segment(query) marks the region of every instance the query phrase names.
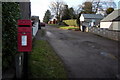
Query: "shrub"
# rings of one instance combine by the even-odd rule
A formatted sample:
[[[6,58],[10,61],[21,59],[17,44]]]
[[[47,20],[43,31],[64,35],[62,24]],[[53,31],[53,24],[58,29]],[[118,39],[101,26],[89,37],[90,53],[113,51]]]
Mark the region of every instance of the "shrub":
[[[3,53],[2,57],[3,61],[2,59],[3,70],[4,70],[10,67],[11,65],[12,64],[13,64],[14,57],[17,52],[17,21],[20,17],[20,13],[19,4],[15,2],[3,2],[2,5],[2,55]]]

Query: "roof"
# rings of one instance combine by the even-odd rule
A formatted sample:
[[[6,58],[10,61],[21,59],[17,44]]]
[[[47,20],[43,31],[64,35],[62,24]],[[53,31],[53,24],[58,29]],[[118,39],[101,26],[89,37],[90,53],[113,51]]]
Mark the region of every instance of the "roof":
[[[31,20],[36,21],[34,22],[38,22],[39,18],[39,16],[31,16]]]
[[[100,20],[104,22],[105,21],[113,21],[117,19],[119,19],[120,14],[117,13],[120,13],[120,9],[116,10],[115,10],[107,16],[102,20]]]
[[[103,19],[103,16],[100,14],[81,14],[83,15],[85,19]]]
[[[120,21],[120,16],[117,17],[117,18],[112,21]]]
[[[53,21],[54,19],[57,20],[56,16],[54,15],[52,15],[50,19],[50,21]]]

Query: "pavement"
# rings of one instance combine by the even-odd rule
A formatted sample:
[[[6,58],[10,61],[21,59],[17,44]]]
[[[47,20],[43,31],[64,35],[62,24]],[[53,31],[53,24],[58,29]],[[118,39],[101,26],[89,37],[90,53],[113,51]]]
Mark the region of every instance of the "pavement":
[[[96,35],[91,33],[76,31],[69,30],[65,30],[59,29],[54,26],[55,27],[49,26],[45,26],[46,34],[47,39],[52,46],[56,52],[59,57],[60,55],[60,57],[63,61],[67,70],[69,78],[114,78],[119,77],[118,70],[118,42],[102,37]]]

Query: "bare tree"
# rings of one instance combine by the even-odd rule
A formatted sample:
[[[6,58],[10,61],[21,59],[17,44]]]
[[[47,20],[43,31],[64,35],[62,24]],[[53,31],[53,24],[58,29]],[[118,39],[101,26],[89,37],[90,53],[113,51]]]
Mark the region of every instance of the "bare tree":
[[[82,11],[82,9],[83,5],[79,4],[77,8],[75,9],[75,13],[78,14]]]
[[[56,0],[55,2],[51,2],[49,8],[51,9],[52,13],[54,13],[55,14],[57,19],[58,19],[58,22],[60,22],[62,15],[65,3],[64,2],[60,0]]]
[[[92,3],[96,2],[95,3],[93,6],[95,14],[96,12],[97,14],[98,8],[100,8],[100,4],[99,6],[100,3],[100,0],[95,1],[97,0],[93,0]]]
[[[116,4],[115,4],[114,0],[85,0],[84,4],[86,2],[91,2],[92,4],[92,10],[96,13],[97,13],[99,9],[99,11],[104,11],[110,7],[112,8],[116,8]]]

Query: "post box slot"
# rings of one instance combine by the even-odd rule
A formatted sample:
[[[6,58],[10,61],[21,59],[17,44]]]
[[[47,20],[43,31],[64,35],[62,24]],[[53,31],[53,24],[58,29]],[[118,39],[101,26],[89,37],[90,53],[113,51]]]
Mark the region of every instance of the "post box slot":
[[[19,25],[19,27],[30,27],[30,25]]]

